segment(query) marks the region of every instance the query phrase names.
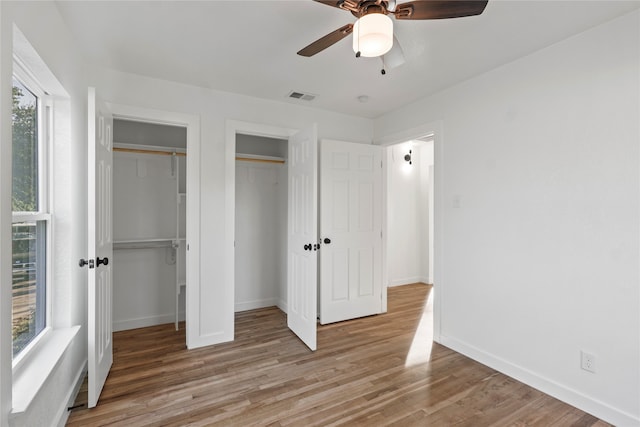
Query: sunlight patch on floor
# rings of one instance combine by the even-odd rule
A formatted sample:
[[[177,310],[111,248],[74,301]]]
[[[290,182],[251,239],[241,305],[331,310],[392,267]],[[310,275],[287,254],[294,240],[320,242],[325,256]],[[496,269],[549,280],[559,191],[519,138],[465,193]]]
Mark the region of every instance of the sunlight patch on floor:
[[[405,367],[409,367],[428,362],[430,358],[433,345],[433,289],[430,293],[424,308],[409,351],[406,358]]]

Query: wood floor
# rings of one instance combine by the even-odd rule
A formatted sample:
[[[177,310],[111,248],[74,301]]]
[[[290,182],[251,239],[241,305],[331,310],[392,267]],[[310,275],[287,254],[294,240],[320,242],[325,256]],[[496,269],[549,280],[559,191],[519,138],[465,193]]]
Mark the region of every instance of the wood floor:
[[[318,351],[312,353],[286,328],[286,316],[276,308],[268,308],[236,314],[236,338],[234,342],[189,351],[185,349],[184,324],[179,333],[175,331],[172,324],[115,333],[114,338],[114,364],[96,408],[73,410],[67,426],[278,426],[387,425],[410,426],[608,426],[604,422],[437,344],[433,344],[428,362],[420,362],[421,353],[414,359],[416,344],[427,352],[431,343],[416,341],[412,349],[415,333],[423,318],[421,330],[430,328],[429,306],[425,308],[431,287],[424,285],[411,285],[389,289],[387,314],[318,327]],[[407,366],[407,356],[411,349],[415,364]]]

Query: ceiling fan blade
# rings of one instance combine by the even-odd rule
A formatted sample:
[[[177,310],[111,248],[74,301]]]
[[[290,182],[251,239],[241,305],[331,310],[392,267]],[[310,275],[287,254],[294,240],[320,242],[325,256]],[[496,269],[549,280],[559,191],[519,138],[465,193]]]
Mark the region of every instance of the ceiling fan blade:
[[[361,0],[314,0],[314,1],[330,6],[342,9],[343,10],[353,11],[355,10],[357,11],[360,1]]]
[[[479,15],[483,12],[489,0],[417,0],[412,2],[398,4],[394,13],[396,19],[413,20],[442,19],[462,17]]]
[[[339,0],[314,0],[314,1],[330,6],[339,8],[339,6],[343,2]]]
[[[404,53],[397,39],[394,34],[393,46],[387,53],[383,55],[383,61],[384,67],[388,69],[392,69],[397,67],[405,63]]]
[[[314,55],[331,46],[344,38],[348,35],[352,33],[353,29],[353,24],[348,24],[340,28],[313,42],[298,52],[296,53],[302,56],[309,57]]]

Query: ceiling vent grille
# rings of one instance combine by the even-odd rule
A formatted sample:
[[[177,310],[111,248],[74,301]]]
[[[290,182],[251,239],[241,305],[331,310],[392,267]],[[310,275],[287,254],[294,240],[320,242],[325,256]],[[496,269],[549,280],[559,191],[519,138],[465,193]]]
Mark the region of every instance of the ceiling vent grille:
[[[306,101],[311,101],[315,99],[317,95],[295,91],[293,91],[288,94],[288,98],[298,99]]]

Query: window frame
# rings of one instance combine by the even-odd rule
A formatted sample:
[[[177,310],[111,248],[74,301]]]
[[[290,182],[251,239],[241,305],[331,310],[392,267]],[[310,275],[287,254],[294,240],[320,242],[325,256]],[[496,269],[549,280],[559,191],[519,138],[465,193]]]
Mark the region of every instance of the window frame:
[[[45,241],[43,246],[44,254],[44,267],[38,264],[37,269],[44,268],[43,276],[45,281],[44,328],[18,353],[12,359],[12,369],[15,374],[23,365],[33,351],[52,329],[52,293],[53,263],[52,255],[53,241],[53,216],[51,212],[53,188],[52,163],[53,105],[53,100],[33,75],[22,63],[15,55],[13,61],[13,77],[37,97],[37,160],[38,180],[37,184],[38,210],[34,212],[12,212],[12,224],[35,222],[37,231],[37,222],[43,222],[45,228],[44,233]]]

